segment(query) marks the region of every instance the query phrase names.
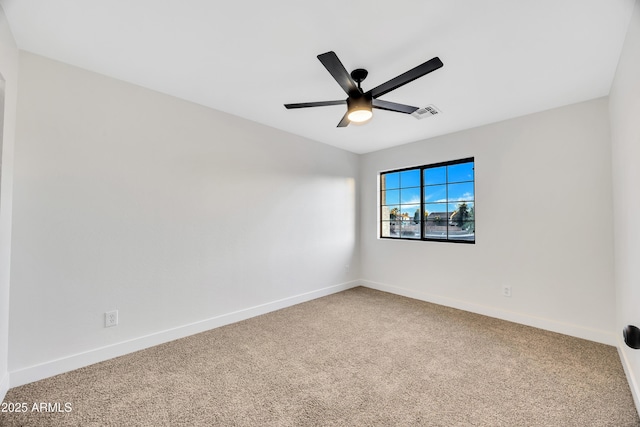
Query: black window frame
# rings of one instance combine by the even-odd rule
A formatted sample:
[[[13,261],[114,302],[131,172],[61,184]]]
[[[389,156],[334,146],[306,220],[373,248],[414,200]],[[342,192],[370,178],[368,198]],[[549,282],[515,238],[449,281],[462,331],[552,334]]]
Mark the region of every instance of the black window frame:
[[[379,189],[378,193],[379,203],[379,239],[418,241],[441,242],[454,243],[475,244],[476,240],[475,225],[475,207],[476,203],[475,190],[475,156],[465,158],[431,164],[384,171],[379,174]],[[450,218],[445,218],[447,234],[445,238],[439,238],[427,237],[425,232],[427,220],[425,220],[425,205],[428,204],[425,200],[425,188],[432,185],[424,185],[425,170],[446,166],[461,164],[473,162],[473,181],[461,181],[460,183],[469,182],[473,182],[473,240],[450,238],[449,231],[450,225]],[[383,236],[383,226],[385,222],[389,222],[389,227],[391,227],[393,220],[384,221],[384,215],[383,211],[384,207],[393,206],[384,204],[385,201],[383,192],[388,191],[392,191],[396,188],[383,188],[383,176],[389,174],[406,172],[418,169],[420,177],[419,194],[420,192],[419,213],[420,217],[419,228],[419,237],[403,237],[402,232],[402,226],[397,236]],[[450,204],[448,194],[449,178],[446,176],[444,183],[437,185],[445,185],[445,189],[447,189],[446,202],[440,202],[447,206]],[[402,187],[401,182],[397,188],[400,192],[403,188],[413,189],[418,187],[412,186]],[[397,206],[403,206],[402,201],[400,199]],[[394,221],[402,224],[402,218]],[[452,181],[453,185],[458,182]],[[408,207],[413,204],[407,204]]]

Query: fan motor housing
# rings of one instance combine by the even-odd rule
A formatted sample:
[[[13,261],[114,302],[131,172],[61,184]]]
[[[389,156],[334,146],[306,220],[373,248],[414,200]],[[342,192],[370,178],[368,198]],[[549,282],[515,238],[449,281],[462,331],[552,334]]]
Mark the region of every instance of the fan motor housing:
[[[365,108],[372,109],[372,98],[369,96],[363,95],[358,97],[352,97],[350,96],[347,100],[348,110],[350,111],[356,109],[360,109]]]

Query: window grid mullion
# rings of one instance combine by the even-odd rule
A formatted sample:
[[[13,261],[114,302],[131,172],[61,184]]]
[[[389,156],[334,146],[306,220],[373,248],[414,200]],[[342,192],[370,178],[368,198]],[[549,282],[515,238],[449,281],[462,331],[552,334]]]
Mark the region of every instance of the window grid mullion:
[[[448,217],[449,213],[448,208],[449,204],[449,200],[448,189],[449,189],[448,182],[449,181],[448,176],[448,166],[449,165],[445,166],[445,192],[446,208],[446,212],[447,214],[445,218],[446,230],[446,239],[448,242],[449,238],[449,219]]]
[[[424,238],[424,229],[426,226],[426,222],[424,216],[424,204],[425,206],[424,198],[424,194],[425,190],[424,185],[424,167],[420,167],[420,207],[419,205],[420,212],[420,239],[423,240]]]

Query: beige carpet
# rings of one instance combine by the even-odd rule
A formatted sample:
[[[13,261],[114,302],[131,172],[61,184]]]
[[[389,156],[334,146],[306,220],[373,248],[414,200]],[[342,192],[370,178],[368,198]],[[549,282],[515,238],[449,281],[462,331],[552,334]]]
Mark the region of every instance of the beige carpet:
[[[26,414],[0,413],[1,426],[266,426],[562,426],[640,426],[640,422],[615,348],[582,340],[364,288],[357,288],[336,294],[13,389],[8,392],[4,402],[27,402],[31,409]],[[65,403],[71,403],[71,412],[31,413],[33,402],[58,403],[63,412]]]

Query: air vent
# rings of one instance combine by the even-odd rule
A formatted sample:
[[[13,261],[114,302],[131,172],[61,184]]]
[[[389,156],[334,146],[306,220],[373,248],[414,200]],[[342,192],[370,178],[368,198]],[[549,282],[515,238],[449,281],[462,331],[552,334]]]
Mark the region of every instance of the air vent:
[[[423,108],[420,108],[411,114],[413,116],[417,118],[418,119],[422,119],[427,117],[431,117],[436,115],[441,114],[441,111],[436,107],[432,104],[431,104]]]

